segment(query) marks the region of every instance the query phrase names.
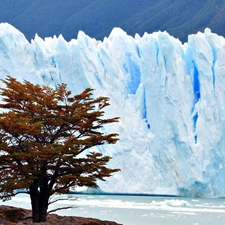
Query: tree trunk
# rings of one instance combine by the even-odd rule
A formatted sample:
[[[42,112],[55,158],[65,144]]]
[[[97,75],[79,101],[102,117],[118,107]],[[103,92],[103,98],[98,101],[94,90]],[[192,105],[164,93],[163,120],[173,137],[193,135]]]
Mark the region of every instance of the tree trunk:
[[[42,222],[46,222],[47,218],[47,213],[49,196],[48,195],[48,190],[41,189],[41,190],[42,191],[38,190],[38,182],[36,179],[30,187],[30,194],[32,210],[32,214],[33,222],[39,223]]]

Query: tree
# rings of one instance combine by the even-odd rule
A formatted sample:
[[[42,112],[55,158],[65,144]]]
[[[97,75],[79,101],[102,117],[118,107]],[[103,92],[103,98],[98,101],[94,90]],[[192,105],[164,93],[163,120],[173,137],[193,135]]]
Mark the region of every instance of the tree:
[[[101,131],[104,125],[117,122],[119,118],[103,119],[104,112],[103,109],[109,105],[109,99],[106,97],[93,98],[92,89],[86,89],[80,94],[71,97],[71,92],[66,90],[66,84],[58,85],[57,91],[46,86],[35,85],[27,81],[21,83],[11,77],[7,77],[3,82],[5,87],[0,89],[0,93],[3,98],[0,107],[2,111],[0,114],[0,198],[4,200],[9,199],[22,191],[30,195],[32,210],[32,214],[33,222],[45,222],[47,219],[48,207],[50,203],[50,196],[57,194],[62,194],[67,193],[78,186],[85,186],[94,188],[98,188],[97,180],[103,180],[119,170],[107,168],[106,165],[109,161],[111,157],[105,156],[98,152],[93,152],[85,153],[84,151],[94,146],[117,143],[118,138],[116,133],[104,134]]]

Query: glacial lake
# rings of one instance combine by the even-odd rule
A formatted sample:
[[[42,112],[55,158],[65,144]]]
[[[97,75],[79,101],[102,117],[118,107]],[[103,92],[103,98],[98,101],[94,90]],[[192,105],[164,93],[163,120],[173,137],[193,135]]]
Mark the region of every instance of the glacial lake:
[[[98,218],[102,220],[110,220],[115,221],[124,225],[213,225],[225,225],[225,199],[207,199],[195,198],[162,197],[142,196],[107,195],[71,195],[78,198],[74,201],[65,200],[57,202],[52,208],[67,206],[76,206],[76,208],[59,211],[56,213],[60,215],[75,216],[90,217]],[[20,194],[9,201],[1,202],[0,204],[26,208],[30,209],[30,200],[28,196],[24,194]]]

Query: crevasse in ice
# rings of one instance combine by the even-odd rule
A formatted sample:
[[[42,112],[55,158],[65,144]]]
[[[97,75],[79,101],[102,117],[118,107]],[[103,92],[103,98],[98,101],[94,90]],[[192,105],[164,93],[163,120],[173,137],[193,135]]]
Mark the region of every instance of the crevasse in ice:
[[[3,79],[8,75],[15,77],[21,81],[25,79],[32,82],[56,87],[58,83],[66,83],[75,95],[88,87],[94,88],[96,96],[102,95],[110,98],[111,106],[106,109],[106,117],[120,116],[120,122],[106,127],[103,132],[117,132],[120,136],[119,142],[115,145],[107,145],[96,149],[112,157],[110,167],[121,168],[121,172],[115,174],[105,182],[98,182],[102,191],[114,193],[133,193],[162,194],[190,196],[220,197],[225,195],[225,61],[225,38],[212,33],[208,28],[203,32],[188,36],[188,42],[183,44],[165,32],[159,32],[132,37],[119,28],[114,28],[109,37],[100,42],[87,36],[83,32],[79,32],[77,39],[66,42],[62,36],[42,39],[36,35],[35,39],[29,43],[22,33],[7,23],[1,23],[0,28],[0,78]]]

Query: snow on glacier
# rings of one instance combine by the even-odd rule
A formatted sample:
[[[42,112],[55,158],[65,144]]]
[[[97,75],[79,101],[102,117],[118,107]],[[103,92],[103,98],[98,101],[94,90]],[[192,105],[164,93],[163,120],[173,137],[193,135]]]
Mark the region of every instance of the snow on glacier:
[[[213,33],[208,29],[193,35],[189,35],[187,43],[183,44],[165,32],[159,32],[132,37],[119,28],[114,28],[109,36],[101,42],[87,36],[83,32],[79,32],[77,39],[66,42],[62,36],[42,39],[36,35],[34,40],[28,42],[22,33],[7,23],[1,23],[0,28],[0,76],[2,80],[8,75],[15,77],[20,81],[25,80],[54,87],[61,83],[66,83],[75,95],[88,87],[94,88],[96,96],[102,95],[110,98],[111,106],[106,109],[106,117],[120,116],[120,122],[106,127],[103,132],[118,132],[121,138],[116,145],[110,145],[98,148],[98,150],[113,157],[109,165],[115,168],[121,168],[121,172],[115,174],[105,182],[98,182],[102,191],[114,193],[137,193],[194,196],[220,197],[225,195],[225,160],[225,59],[225,39]]]

